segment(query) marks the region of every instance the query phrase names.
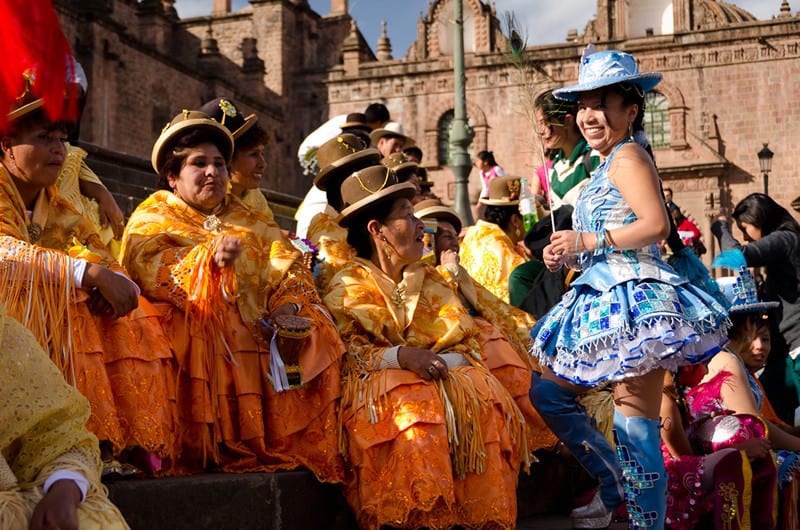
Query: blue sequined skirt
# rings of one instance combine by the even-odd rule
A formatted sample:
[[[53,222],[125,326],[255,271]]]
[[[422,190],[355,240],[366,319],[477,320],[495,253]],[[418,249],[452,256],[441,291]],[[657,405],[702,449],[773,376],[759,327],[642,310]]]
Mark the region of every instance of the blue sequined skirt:
[[[728,322],[726,309],[704,291],[688,283],[676,285],[652,280],[631,280],[615,285],[606,291],[600,291],[587,284],[576,285],[540,320],[530,333],[533,338],[532,355],[559,376],[576,384],[587,386],[596,386],[641,375],[658,368],[674,370],[683,365],[704,362],[719,351],[727,341]]]

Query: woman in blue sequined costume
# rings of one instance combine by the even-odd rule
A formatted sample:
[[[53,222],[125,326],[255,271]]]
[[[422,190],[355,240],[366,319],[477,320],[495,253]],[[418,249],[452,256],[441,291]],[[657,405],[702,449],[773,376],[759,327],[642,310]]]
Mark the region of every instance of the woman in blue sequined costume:
[[[632,55],[614,50],[584,53],[577,85],[554,90],[556,97],[578,101],[577,123],[590,146],[600,152],[604,159],[579,197],[573,218],[574,230],[554,232],[543,258],[550,271],[566,265],[581,268],[583,273],[561,300],[537,324],[531,333],[535,343],[531,351],[543,367],[542,375],[535,374],[530,397],[544,419],[590,473],[598,478],[601,488],[589,504],[572,511],[574,526],[596,528],[608,525],[614,507],[626,500],[631,528],[663,528],[667,482],[660,448],[659,413],[664,370],[704,361],[720,351],[727,329],[727,312],[712,296],[692,285],[661,260],[656,243],[666,238],[671,229],[655,167],[649,153],[632,138],[634,131],[643,131],[644,94],[661,80],[661,73],[640,73]],[[614,384],[616,452],[596,430],[576,398],[587,388]]]

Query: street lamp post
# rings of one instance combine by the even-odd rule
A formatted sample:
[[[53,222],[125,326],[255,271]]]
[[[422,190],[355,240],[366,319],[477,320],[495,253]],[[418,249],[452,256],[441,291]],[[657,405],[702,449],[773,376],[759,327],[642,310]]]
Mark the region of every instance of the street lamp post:
[[[772,159],[774,154],[768,147],[768,143],[763,143],[763,147],[757,154],[758,157],[760,170],[763,176],[764,194],[769,195],[768,191],[769,179],[769,174],[771,170]]]
[[[465,87],[466,83],[464,60],[463,15],[463,5],[462,0],[454,0],[454,45],[453,50],[454,72],[454,115],[449,135],[451,168],[455,176],[455,201],[454,208],[461,218],[464,226],[472,225],[473,221],[468,192],[468,179],[471,168],[471,160],[467,148],[470,144],[474,134],[467,124]]]

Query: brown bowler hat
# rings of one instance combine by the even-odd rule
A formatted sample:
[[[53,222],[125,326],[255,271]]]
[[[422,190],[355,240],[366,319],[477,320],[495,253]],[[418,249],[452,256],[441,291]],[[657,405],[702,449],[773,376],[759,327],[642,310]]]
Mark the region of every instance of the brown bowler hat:
[[[518,205],[519,203],[521,185],[519,177],[503,176],[505,177],[497,177],[492,180],[489,185],[489,196],[485,198],[480,198],[479,202],[486,205],[501,206],[507,206]]]
[[[368,148],[363,141],[353,134],[343,133],[321,145],[317,151],[318,164],[321,168],[314,180],[314,185],[324,191],[331,185],[335,185],[335,182],[339,182],[354,171],[380,163],[380,152],[375,148]]]
[[[414,206],[415,216],[421,220],[428,219],[432,219],[446,221],[451,223],[457,233],[461,233],[462,222],[456,211],[444,205],[438,199],[427,199],[418,203]]]
[[[411,161],[403,152],[395,152],[382,159],[380,163],[394,171],[400,175],[401,181],[408,177],[408,173],[412,170],[416,170],[418,166],[417,162]]]
[[[206,114],[216,121],[228,128],[233,136],[234,140],[237,139],[254,125],[257,121],[257,117],[254,113],[244,117],[234,103],[229,99],[225,97],[219,97],[202,105],[198,110]]]
[[[379,202],[386,202],[401,197],[410,199],[416,195],[416,189],[413,184],[399,181],[396,172],[382,165],[376,165],[355,172],[345,179],[341,186],[341,192],[343,208],[337,221],[340,226],[348,227],[353,219],[360,213]]]
[[[369,134],[372,130],[366,122],[366,116],[362,113],[351,113],[346,116],[345,123],[340,126],[341,130],[348,129],[356,129],[361,130]]]
[[[417,174],[419,182],[419,185],[422,190],[429,190],[433,187],[434,183],[430,180],[429,181],[427,170],[425,167],[417,167]]]
[[[180,137],[196,129],[204,129],[210,132],[214,138],[214,142],[227,162],[230,163],[231,158],[234,147],[234,138],[228,129],[206,114],[199,111],[183,110],[180,114],[176,115],[164,128],[153,146],[151,157],[152,167],[158,172],[163,164],[169,151],[174,147]]]

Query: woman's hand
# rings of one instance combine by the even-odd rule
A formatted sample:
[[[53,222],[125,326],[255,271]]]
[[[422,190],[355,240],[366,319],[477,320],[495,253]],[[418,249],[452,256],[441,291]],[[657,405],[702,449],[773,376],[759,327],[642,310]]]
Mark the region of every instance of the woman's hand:
[[[128,314],[138,306],[138,291],[135,285],[131,280],[100,265],[89,263],[85,272],[83,280],[83,287],[92,291],[89,301],[89,308],[93,313],[109,315],[116,319]]]
[[[82,194],[94,200],[98,203],[98,210],[100,225],[104,227],[110,225],[115,239],[121,239],[125,227],[123,214],[110,191],[102,185],[98,183],[84,180],[79,180],[79,187]]]
[[[401,346],[398,351],[397,361],[401,368],[412,371],[416,373],[425,380],[442,379],[448,377],[448,369],[446,364],[440,356],[429,350],[415,347]]]
[[[552,272],[556,272],[562,268],[563,264],[564,257],[560,255],[556,254],[552,244],[548,244],[543,250],[543,261],[548,270]]]
[[[231,235],[223,235],[218,240],[214,249],[213,258],[216,265],[221,268],[232,265],[240,255],[242,250],[241,242],[238,237]]]
[[[57,480],[38,504],[34,510],[29,527],[30,530],[50,530],[54,529],[65,530],[78,530],[79,524],[77,512],[77,508],[81,501],[81,492],[75,483],[71,480]]]
[[[764,458],[770,455],[770,448],[771,446],[769,440],[765,438],[753,438],[736,444],[735,448],[739,450],[743,450],[748,457],[748,458],[752,460]]]
[[[454,266],[457,268],[459,265],[459,256],[457,252],[453,250],[448,249],[441,252],[440,257],[441,264],[445,266]]]

